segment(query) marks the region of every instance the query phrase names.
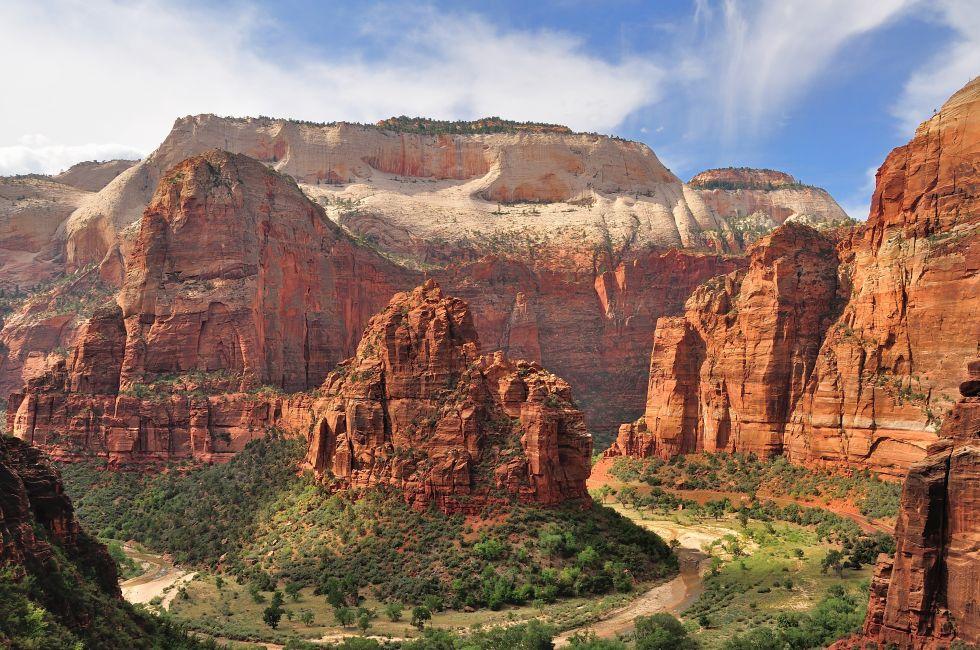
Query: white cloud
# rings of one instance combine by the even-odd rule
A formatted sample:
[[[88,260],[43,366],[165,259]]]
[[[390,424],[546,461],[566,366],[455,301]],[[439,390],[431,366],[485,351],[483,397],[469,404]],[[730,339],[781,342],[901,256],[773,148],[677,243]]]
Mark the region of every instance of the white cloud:
[[[703,111],[696,118],[699,128],[714,126],[726,140],[733,140],[741,134],[753,136],[778,123],[785,110],[801,98],[818,76],[825,71],[846,44],[885,25],[913,6],[915,0],[876,0],[872,2],[855,2],[851,0],[762,0],[750,3],[724,0],[718,12],[705,10],[700,4],[694,23],[695,30],[686,56],[693,60],[687,63],[689,88],[701,99]]]
[[[976,0],[946,0],[935,6],[936,13],[933,17],[954,32],[954,36],[947,45],[929,59],[908,80],[898,101],[892,110],[899,120],[902,131],[910,135],[921,121],[926,119],[945,102],[948,97],[980,73],[980,13]]]
[[[610,131],[632,112],[657,100],[664,72],[648,61],[632,58],[611,62],[587,54],[578,38],[552,31],[505,31],[474,15],[440,15],[436,21],[419,12],[416,23],[379,43],[380,58],[326,56],[308,51],[284,34],[278,52],[260,44],[258,36],[274,32],[275,25],[257,9],[216,12],[152,0],[138,2],[51,0],[0,3],[0,50],[5,60],[20,62],[5,69],[5,92],[0,95],[0,174],[35,169],[50,172],[77,160],[73,156],[101,157],[150,151],[162,140],[176,116],[207,112],[228,115],[268,115],[326,121],[335,120],[372,121],[392,115],[414,114],[457,119],[496,114],[514,119],[556,121],[580,130]],[[45,133],[51,141],[44,144],[13,143],[30,133]]]
[[[52,144],[48,138],[41,134],[28,134],[19,138],[19,145],[0,146],[0,176],[27,173],[55,173],[66,169],[76,162],[87,160],[138,159],[143,155],[141,151],[129,146],[110,143],[90,143],[78,145],[66,145]]]

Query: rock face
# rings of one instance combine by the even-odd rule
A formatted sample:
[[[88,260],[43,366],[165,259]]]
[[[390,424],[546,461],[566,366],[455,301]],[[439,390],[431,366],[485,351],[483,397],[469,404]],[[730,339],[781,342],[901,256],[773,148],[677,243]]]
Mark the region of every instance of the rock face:
[[[351,353],[368,318],[380,309],[398,286],[401,270],[381,257],[357,246],[289,181],[247,157],[214,151],[182,162],[168,173],[144,215],[119,298],[127,331],[126,350],[120,373],[120,385],[125,389],[161,374],[223,371],[240,376],[242,390],[269,384],[289,392],[319,386],[329,369]]]
[[[0,177],[0,289],[9,292],[30,287],[51,277],[62,268],[54,260],[57,256],[57,248],[54,244],[56,232],[68,217],[91,193],[40,176]]]
[[[29,381],[25,391],[12,397],[7,418],[11,432],[62,459],[97,454],[118,462],[150,462],[183,457],[214,458],[237,451],[273,421],[277,400],[254,394],[265,385],[264,394],[316,388],[334,365],[353,352],[364,324],[411,275],[369,251],[357,246],[288,180],[248,157],[211,151],[178,165],[165,179],[143,219],[117,306],[98,310],[81,332],[72,358],[55,361],[52,370]]]
[[[880,170],[870,218],[865,225],[829,238],[801,225],[787,224],[754,245],[748,271],[707,283],[692,294],[683,320],[660,320],[655,340],[646,413],[642,421],[624,427],[611,454],[634,453],[668,456],[698,449],[787,454],[795,462],[863,467],[900,477],[936,439],[937,425],[952,405],[957,364],[974,354],[980,341],[980,323],[974,315],[980,296],[980,240],[977,236],[980,150],[980,82],[975,81],[951,98],[939,113],[920,127],[913,142],[892,152]]]
[[[328,377],[314,407],[316,422],[311,438],[308,462],[319,475],[336,479],[344,486],[393,485],[404,492],[408,501],[421,508],[433,503],[446,512],[478,512],[490,501],[510,499],[548,505],[589,498],[584,485],[590,470],[591,441],[581,412],[573,406],[569,385],[532,362],[508,360],[502,353],[480,356],[472,317],[465,301],[445,297],[432,280],[411,292],[396,295],[386,309],[369,323],[355,356]]]
[[[665,252],[649,251],[621,263],[613,271],[564,271],[542,268],[501,257],[492,257],[430,273],[448,292],[468,302],[484,349],[505,351],[511,357],[537,361],[571,383],[597,442],[610,441],[619,423],[642,413],[649,360],[651,334],[659,316],[681,313],[686,298],[704,280],[744,265],[743,259],[670,250]]]
[[[825,190],[801,183],[787,173],[766,169],[725,168],[707,170],[698,174],[689,181],[689,186],[697,191],[704,204],[728,224],[733,241],[728,243],[729,247],[742,247],[747,246],[777,226],[787,221],[800,221],[812,225],[849,223],[848,216]]]
[[[71,502],[65,493],[58,473],[44,460],[40,451],[17,439],[0,435],[0,565],[18,567],[29,574],[43,575],[49,565],[58,564],[53,546],[59,547],[69,562],[86,567],[90,574],[98,577],[98,586],[109,595],[121,598],[115,564],[104,547],[84,532],[75,518]],[[56,611],[60,616],[71,617],[72,611]]]
[[[903,490],[900,512],[896,527],[896,552],[894,558],[880,556],[872,586],[868,615],[861,636],[838,643],[837,648],[862,648],[872,641],[884,647],[931,649],[948,648],[955,639],[972,644],[980,643],[980,477],[980,360],[969,365],[971,380],[962,385],[963,396],[943,425],[940,440],[929,448],[927,457],[911,466]]]
[[[327,207],[329,216],[387,251],[426,265],[462,261],[490,253],[518,254],[526,241],[575,268],[590,265],[593,248],[609,239],[637,244],[740,251],[737,236],[722,213],[665,168],[649,148],[639,143],[590,134],[577,134],[563,128],[512,128],[477,121],[462,133],[406,132],[396,119],[374,126],[343,123],[316,124],[266,118],[238,119],[199,115],[179,119],[162,145],[145,160],[124,172],[67,220],[64,230],[68,269],[99,262],[117,243],[125,251],[129,243],[126,228],[140,217],[153,189],[169,167],[214,147],[248,155],[295,179],[309,196]],[[825,193],[808,204],[803,191],[798,199],[760,201],[758,209],[766,212],[773,205],[775,223],[780,223],[791,213],[806,213],[818,221],[844,215]],[[438,218],[418,219],[420,211]]]
[[[788,223],[757,243],[750,253],[749,268],[714,279],[696,290],[687,302],[685,317],[662,318],[658,321],[651,360],[646,412],[641,420],[623,427],[612,454],[654,455],[666,458],[696,451],[734,451],[770,455],[782,452],[784,431],[792,411],[815,364],[822,334],[833,320],[837,285],[837,260],[833,241],[807,226]]]
[[[980,321],[976,317],[980,294],[980,81],[976,79],[950,98],[937,114],[921,125],[910,143],[893,151],[879,170],[870,218],[864,228],[857,229],[840,248],[848,299],[839,319],[825,336],[815,369],[786,434],[789,458],[801,462],[866,464],[900,476],[912,462],[922,459],[941,421],[952,407],[963,360],[974,357],[980,344]]]

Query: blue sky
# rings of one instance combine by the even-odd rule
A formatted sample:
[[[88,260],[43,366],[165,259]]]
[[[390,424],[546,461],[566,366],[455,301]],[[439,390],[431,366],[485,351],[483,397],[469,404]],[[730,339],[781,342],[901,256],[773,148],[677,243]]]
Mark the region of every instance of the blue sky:
[[[975,0],[726,0],[604,0],[405,2],[332,2],[215,0],[209,3],[95,0],[14,1],[0,5],[0,55],[21,63],[5,71],[7,89],[0,97],[0,174],[57,170],[81,159],[146,155],[164,138],[176,116],[205,112],[232,115],[260,114],[316,120],[373,121],[396,113],[459,119],[489,115],[565,123],[576,129],[612,133],[647,143],[684,181],[702,169],[730,164],[785,169],[805,182],[826,187],[855,218],[866,217],[874,171],[890,149],[909,140],[916,124],[980,70],[980,3]]]

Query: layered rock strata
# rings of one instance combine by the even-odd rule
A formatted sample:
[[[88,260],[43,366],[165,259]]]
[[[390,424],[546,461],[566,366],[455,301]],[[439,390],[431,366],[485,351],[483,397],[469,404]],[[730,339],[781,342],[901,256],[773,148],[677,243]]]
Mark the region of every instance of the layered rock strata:
[[[843,225],[850,222],[849,217],[823,188],[802,184],[790,175],[783,172],[765,169],[736,168],[709,169],[698,174],[689,181],[688,185],[697,191],[704,205],[729,224],[731,241],[727,246],[740,248],[747,246],[779,225],[788,221],[798,221],[812,225],[823,226]],[[866,215],[854,215],[862,218]]]

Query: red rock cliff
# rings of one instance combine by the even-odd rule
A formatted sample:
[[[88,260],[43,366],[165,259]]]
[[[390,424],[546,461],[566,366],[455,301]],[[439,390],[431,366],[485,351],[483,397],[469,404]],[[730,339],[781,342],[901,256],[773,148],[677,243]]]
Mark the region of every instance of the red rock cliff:
[[[911,463],[924,458],[926,446],[935,441],[938,424],[952,406],[963,361],[974,356],[980,344],[980,320],[976,317],[980,294],[980,85],[979,78],[954,95],[935,116],[923,123],[910,143],[893,151],[879,170],[868,224],[854,232],[841,253],[850,294],[840,317],[826,335],[816,367],[788,431],[786,445],[791,459],[801,462],[850,463],[872,466],[900,476]]]
[[[661,320],[656,335],[645,419],[623,429],[613,452],[670,455],[696,449],[784,453],[799,463],[847,464],[901,477],[935,439],[937,426],[952,405],[958,363],[974,354],[980,344],[980,323],[975,316],[980,299],[980,238],[976,237],[980,216],[980,81],[975,81],[951,98],[939,113],[921,126],[912,142],[892,152],[880,170],[869,222],[841,235],[838,244],[801,226],[784,227],[752,248],[749,271],[709,282],[690,297],[684,322]]]
[[[903,490],[896,530],[896,552],[894,558],[880,556],[872,586],[868,614],[861,636],[838,643],[835,648],[864,648],[871,641],[884,647],[911,648],[919,650],[948,648],[955,639],[972,644],[980,644],[980,360],[970,364],[971,378],[962,385],[962,399],[944,423],[940,441],[930,446],[927,457],[911,466]]]
[[[364,324],[412,274],[354,243],[288,180],[248,157],[214,151],[178,164],[165,178],[145,214],[130,260],[118,307],[98,311],[81,332],[74,354],[34,380],[10,401],[8,420],[12,432],[62,459],[97,454],[122,462],[151,462],[182,457],[215,458],[238,450],[272,420],[279,401],[248,393],[269,384],[273,390],[302,390],[319,385],[331,367],[353,352]]]
[[[665,458],[695,451],[738,451],[769,455],[782,452],[784,429],[814,365],[823,333],[833,320],[837,285],[837,259],[833,241],[807,226],[788,223],[755,245],[750,252],[749,267],[709,281],[691,295],[683,318],[661,318],[658,322],[652,355],[645,416],[632,425],[624,425],[611,454],[657,455]]]
[[[591,441],[581,412],[574,407],[569,385],[532,362],[508,360],[502,353],[479,356],[477,337],[469,307],[459,299],[445,297],[436,283],[430,281],[412,292],[395,295],[388,307],[371,321],[354,356],[328,377],[313,408],[316,422],[311,437],[308,461],[317,473],[347,486],[392,485],[404,491],[408,501],[421,508],[432,502],[445,511],[478,511],[490,501],[517,500],[548,505],[589,498],[584,485],[590,470]]]

